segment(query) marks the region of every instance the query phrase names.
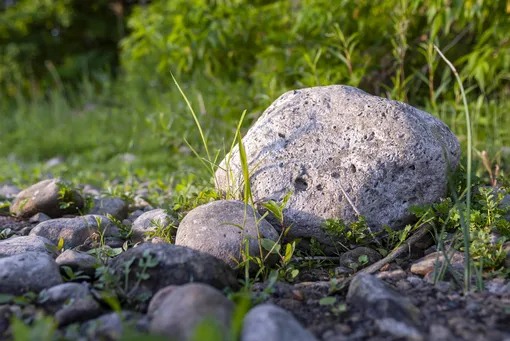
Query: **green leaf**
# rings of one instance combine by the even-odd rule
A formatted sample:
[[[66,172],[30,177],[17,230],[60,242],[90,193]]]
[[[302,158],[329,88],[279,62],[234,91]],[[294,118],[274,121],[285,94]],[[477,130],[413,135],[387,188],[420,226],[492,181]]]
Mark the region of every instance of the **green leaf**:
[[[331,305],[335,304],[337,299],[333,296],[328,296],[330,297],[325,297],[320,299],[319,304],[324,306],[325,305]]]
[[[266,251],[274,253],[278,253],[280,250],[280,245],[278,244],[274,241],[270,239],[265,238],[261,238],[260,241],[260,242],[262,246]]]
[[[0,293],[0,304],[5,304],[11,302],[14,298],[14,296],[13,295]]]

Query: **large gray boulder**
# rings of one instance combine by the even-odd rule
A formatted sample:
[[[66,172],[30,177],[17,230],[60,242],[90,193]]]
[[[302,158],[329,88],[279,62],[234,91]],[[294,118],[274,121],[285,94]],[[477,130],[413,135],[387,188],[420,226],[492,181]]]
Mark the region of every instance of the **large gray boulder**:
[[[253,209],[241,201],[231,200],[218,200],[198,207],[189,212],[181,222],[177,232],[175,244],[189,247],[196,250],[208,253],[222,260],[233,268],[243,261],[241,250],[245,251],[243,244],[243,239],[248,239],[249,255],[255,257],[266,257],[267,253],[263,247],[261,252],[260,239],[268,239],[276,243],[279,237],[275,229],[257,213],[255,218]],[[274,263],[276,259],[270,256],[267,262]]]
[[[287,193],[293,191],[284,213],[287,227],[292,224],[288,237],[317,238],[320,242],[330,244],[330,239],[321,228],[321,223],[327,218],[341,218],[345,223],[357,220],[357,211],[365,217],[370,227],[377,230],[384,224],[399,230],[414,218],[408,211],[409,206],[435,202],[446,194],[448,162],[452,170],[457,167],[460,156],[459,141],[443,122],[429,114],[405,104],[370,95],[356,88],[345,86],[335,85],[290,91],[284,94],[268,108],[243,138],[249,164],[251,188],[255,202],[281,201]],[[237,145],[222,163],[216,174],[216,183],[219,190],[240,195],[243,190],[243,177]]]

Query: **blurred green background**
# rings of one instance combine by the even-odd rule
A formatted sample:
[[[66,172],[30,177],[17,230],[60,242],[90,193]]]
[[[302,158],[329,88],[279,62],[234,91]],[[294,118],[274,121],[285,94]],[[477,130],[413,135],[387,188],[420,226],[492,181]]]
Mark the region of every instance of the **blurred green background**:
[[[372,94],[405,102],[429,112],[446,122],[465,146],[466,125],[459,88],[451,71],[432,48],[436,44],[455,65],[467,90],[474,131],[474,145],[477,155],[486,150],[492,163],[500,165],[500,172],[506,172],[510,153],[510,0],[185,0],[151,1],[105,0],[91,1],[69,0],[0,0],[0,182],[29,183],[48,176],[63,176],[73,181],[104,185],[104,181],[133,182],[156,180],[161,186],[210,185],[209,175],[189,148],[188,143],[200,153],[204,150],[195,124],[171,77],[173,73],[189,98],[204,128],[211,149],[220,151],[219,158],[230,143],[242,112],[248,110],[243,131],[285,90],[319,85],[344,84],[358,87]],[[52,157],[66,161],[46,163]]]

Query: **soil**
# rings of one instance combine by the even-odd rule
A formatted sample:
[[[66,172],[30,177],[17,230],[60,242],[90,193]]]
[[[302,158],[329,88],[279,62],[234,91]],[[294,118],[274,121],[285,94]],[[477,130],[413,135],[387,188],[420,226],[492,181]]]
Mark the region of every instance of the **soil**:
[[[393,331],[399,328],[386,328],[382,317],[346,303],[347,287],[331,294],[332,287],[328,273],[323,269],[307,269],[300,277],[316,278],[316,281],[298,282],[292,284],[277,282],[267,300],[289,311],[320,340],[326,341],[389,340],[411,340],[450,341],[463,340],[470,341],[503,340],[510,341],[510,282],[500,279],[493,279],[490,283],[499,293],[486,290],[465,295],[457,288],[453,288],[450,282],[438,282],[434,285],[406,270],[407,265],[399,266],[394,263],[375,275],[393,286],[403,295],[407,296],[420,311],[420,317],[416,329],[420,332],[421,337],[400,336]],[[336,297],[336,303],[332,305],[321,304],[320,300],[328,295]],[[257,290],[262,293],[267,284],[257,284]],[[340,283],[343,277],[335,277]]]

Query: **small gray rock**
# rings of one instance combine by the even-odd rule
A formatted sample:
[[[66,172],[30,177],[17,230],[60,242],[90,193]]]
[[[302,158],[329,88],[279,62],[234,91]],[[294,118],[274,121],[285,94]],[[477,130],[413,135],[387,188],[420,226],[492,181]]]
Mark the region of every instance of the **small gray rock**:
[[[250,310],[244,318],[240,341],[258,341],[262,340],[267,341],[318,341],[308,330],[304,329],[291,313],[273,304],[261,304]]]
[[[0,186],[0,200],[5,199],[11,199],[13,198],[21,191],[17,186],[8,184],[3,184],[1,185]]]
[[[234,268],[242,259],[241,251],[243,239],[249,237],[249,256],[261,257],[257,230],[262,237],[277,243],[279,236],[275,229],[266,221],[261,219],[260,215],[256,213],[256,218],[259,223],[257,228],[253,210],[249,205],[246,211],[244,202],[232,200],[218,200],[198,207],[189,212],[181,222],[177,232],[175,244],[189,247],[212,255],[222,260]],[[273,264],[277,258],[272,258]],[[243,231],[239,226],[244,227]]]
[[[507,268],[510,268],[510,242],[507,242],[503,244],[503,249],[506,253],[506,257],[504,262],[504,266]]]
[[[366,315],[375,319],[390,318],[403,322],[414,328],[417,323],[419,316],[419,310],[413,305],[409,299],[401,294],[392,287],[376,277],[365,273],[360,273],[354,277],[350,284],[347,295],[347,301],[350,305],[358,307],[362,309]]]
[[[127,218],[128,214],[128,205],[125,201],[120,198],[111,198],[105,197],[107,198],[97,198],[93,199],[94,205],[88,213],[95,215],[102,215],[106,216],[108,214],[112,215],[116,219],[121,221],[126,218]]]
[[[100,305],[94,298],[92,295],[88,295],[77,299],[68,304],[67,304],[55,313],[55,320],[59,326],[64,326],[69,324],[79,322],[83,322],[95,318],[99,316],[104,312]]]
[[[86,296],[90,295],[88,286],[84,284],[76,283],[69,282],[56,285],[50,288],[44,290],[39,293],[38,303],[46,310],[52,314],[54,314],[58,311],[64,306],[68,304],[73,300],[76,300]]]
[[[21,295],[30,291],[39,292],[45,289],[62,283],[62,279],[60,275],[58,266],[52,257],[44,253],[36,252],[25,252],[25,253],[3,258],[0,258],[0,293],[16,295]]]
[[[409,341],[420,341],[424,340],[424,336],[418,331],[418,329],[405,323],[396,320],[392,318],[383,318],[375,321],[376,326],[378,327],[379,331],[383,333],[387,333],[399,339],[402,338]]]
[[[56,247],[56,245],[49,240],[43,237],[37,236],[22,236],[18,237],[12,237],[8,239],[4,240],[0,240],[0,258],[7,257],[28,252],[38,252],[53,256],[53,254],[50,250],[45,244]]]
[[[340,265],[349,268],[354,269],[358,269],[372,264],[382,259],[382,256],[376,251],[370,248],[366,247],[356,247],[355,249],[347,251],[340,256]],[[363,264],[360,261],[360,257],[367,256],[367,263]]]
[[[172,293],[176,289],[180,287],[181,286],[175,285],[170,285],[168,286],[163,288],[158,291],[152,298],[150,302],[147,310],[147,314],[151,316],[155,314],[155,313],[159,308],[166,297]]]
[[[120,313],[114,312],[102,315],[83,324],[80,329],[83,335],[85,335],[91,340],[120,340],[126,327],[137,327],[138,322],[141,318],[140,314],[129,311],[121,311]]]
[[[147,240],[145,234],[148,232],[155,232],[158,226],[166,227],[171,225],[176,226],[178,225],[178,221],[164,210],[162,209],[155,209],[141,214],[134,221],[132,227],[132,234],[131,239],[135,242],[141,242]]]
[[[61,218],[48,220],[39,224],[31,230],[30,235],[33,236],[41,236],[46,238],[58,245],[60,238],[64,238],[64,245],[68,248],[72,248],[83,244],[90,236],[99,231],[104,231],[105,236],[114,236],[120,234],[118,229],[107,217],[96,215],[88,215],[72,218]]]
[[[150,332],[155,334],[164,335],[180,340],[190,340],[197,327],[202,323],[215,323],[219,328],[219,330],[227,339],[230,332],[229,328],[234,310],[235,305],[224,296],[222,292],[208,285],[197,283],[190,283],[177,288],[163,300],[159,308],[154,314],[150,327]]]
[[[433,252],[422,258],[416,261],[412,264],[410,269],[412,273],[421,275],[425,275],[433,271],[436,265],[436,260],[438,260],[439,265],[444,262],[444,252]],[[449,251],[447,254],[449,258],[450,264],[458,264],[463,265],[465,258],[464,253],[456,251],[453,254]]]
[[[368,224],[373,230],[380,230],[384,224],[394,229],[401,229],[415,219],[408,209],[410,206],[436,202],[446,194],[448,181],[447,174],[448,165],[453,169],[457,167],[461,154],[459,142],[448,126],[432,115],[402,103],[371,95],[356,88],[339,85],[333,85],[289,91],[278,98],[262,115],[242,139],[247,155],[252,193],[255,202],[281,201],[289,192],[293,191],[284,211],[286,226],[292,225],[287,238],[315,238],[322,244],[332,244],[330,239],[320,226],[327,218],[339,218],[348,223],[357,221],[358,212],[365,217]],[[216,182],[219,190],[236,194],[242,193],[244,181],[238,146],[222,163],[216,173]],[[225,165],[230,158],[229,169]]]
[[[32,223],[40,223],[51,219],[52,218],[43,213],[37,213],[29,219],[29,222]]]
[[[84,201],[82,196],[74,188],[67,192],[67,197],[63,199],[60,198],[59,190],[63,183],[59,180],[55,179],[41,181],[18,193],[10,208],[10,212],[15,214],[19,217],[24,218],[29,218],[40,212],[44,213],[53,218],[57,218],[67,214],[78,214],[80,210],[84,208]]]
[[[60,267],[67,266],[71,268],[75,272],[82,271],[82,273],[91,277],[95,275],[95,269],[98,267],[99,263],[97,258],[86,253],[76,251],[69,249],[66,250],[56,258],[56,262]]]
[[[129,273],[128,282],[128,293],[123,293],[132,296],[152,297],[159,290],[169,285],[180,285],[192,282],[199,282],[208,284],[221,290],[227,287],[238,288],[238,283],[234,271],[226,264],[220,260],[208,254],[204,253],[185,247],[168,244],[158,244],[144,243],[137,247],[130,249],[113,259],[112,268],[116,274],[120,275],[121,279],[121,287],[124,287],[125,283],[124,269],[127,262],[133,260]],[[146,270],[146,274],[149,274],[149,280],[141,281],[140,285],[133,290],[137,280],[136,274],[141,272],[140,261],[150,257],[156,265]]]

